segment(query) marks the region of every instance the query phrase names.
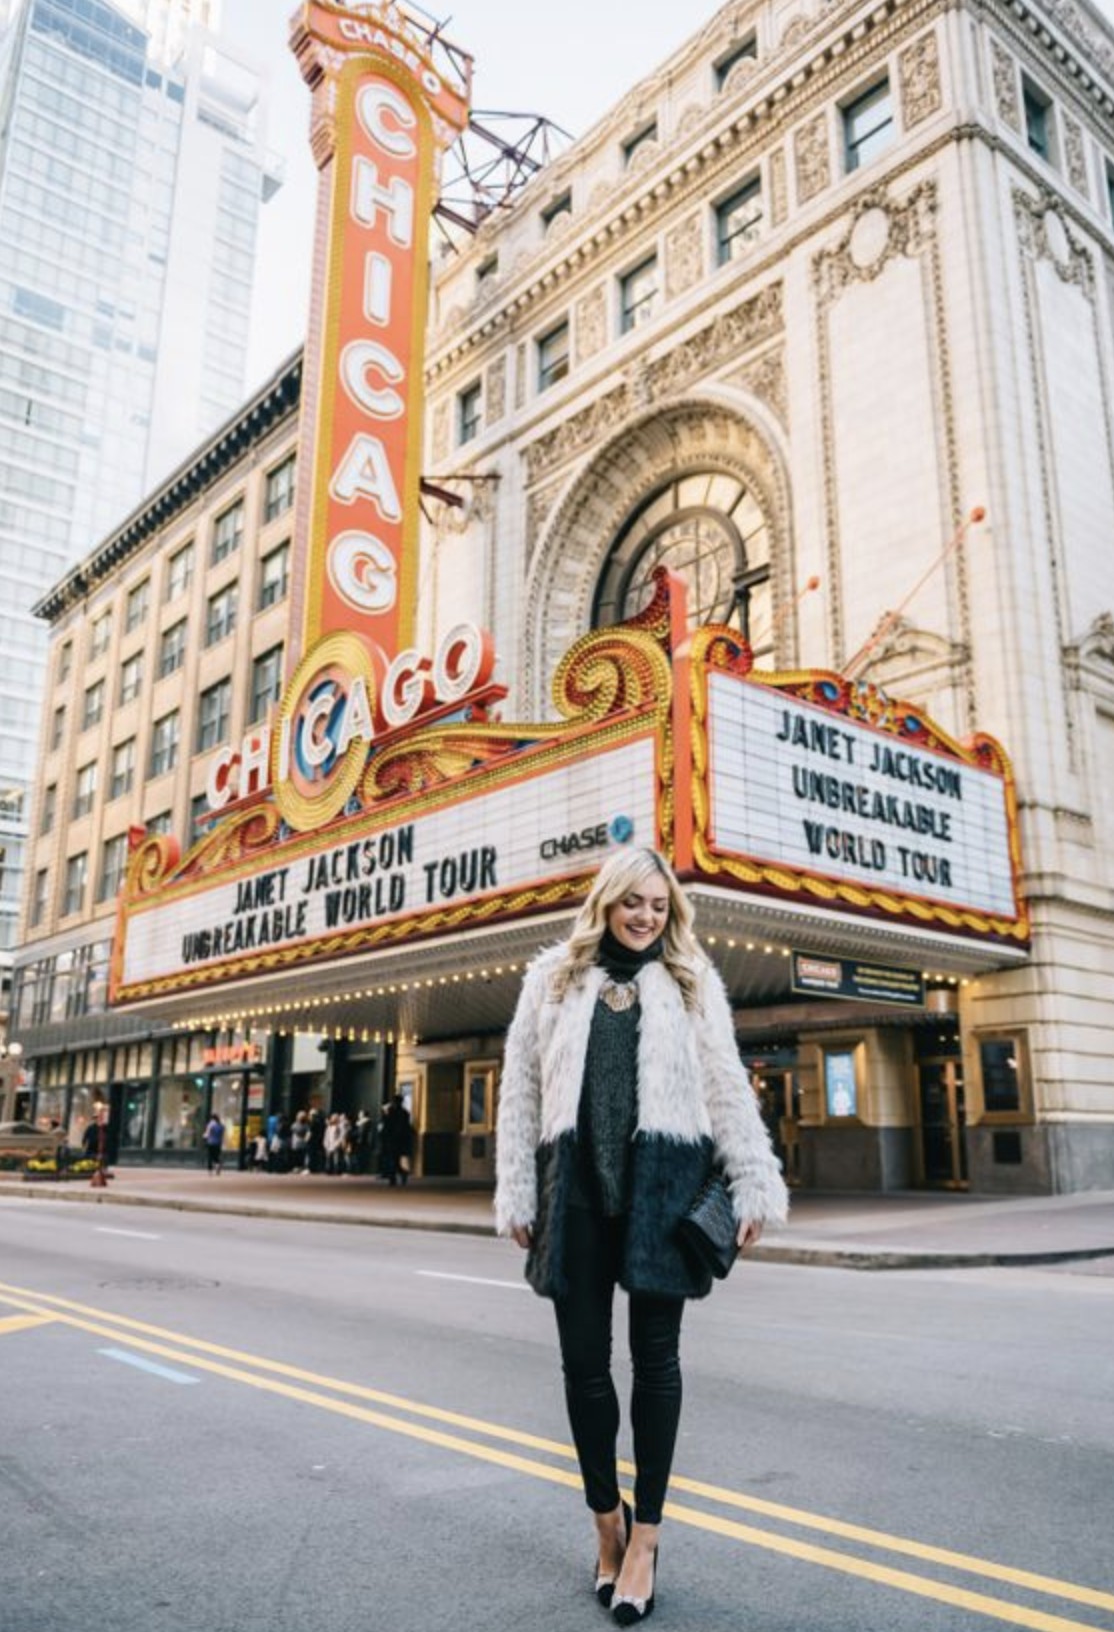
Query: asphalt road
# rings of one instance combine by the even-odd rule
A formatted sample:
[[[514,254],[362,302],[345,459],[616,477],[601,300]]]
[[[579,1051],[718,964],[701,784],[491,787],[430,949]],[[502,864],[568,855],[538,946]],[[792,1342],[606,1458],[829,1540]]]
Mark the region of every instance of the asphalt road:
[[[609,1624],[590,1594],[591,1534],[568,1445],[550,1308],[522,1286],[518,1250],[492,1239],[143,1210],[142,1214],[0,1198],[0,1630],[10,1632],[463,1632],[529,1626],[573,1632]],[[1062,1270],[952,1270],[885,1274],[752,1263],[685,1316],[685,1403],[668,1527],[663,1534],[656,1627],[683,1632],[953,1632],[979,1626],[1114,1630],[1114,1398],[1111,1393],[1114,1279]]]

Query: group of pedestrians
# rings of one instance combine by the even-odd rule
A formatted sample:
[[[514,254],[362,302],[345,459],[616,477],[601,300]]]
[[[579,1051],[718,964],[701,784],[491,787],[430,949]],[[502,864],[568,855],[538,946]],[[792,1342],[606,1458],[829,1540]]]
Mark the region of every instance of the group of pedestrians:
[[[353,1119],[343,1112],[327,1114],[317,1107],[298,1111],[293,1117],[276,1111],[267,1118],[265,1128],[248,1144],[247,1163],[249,1170],[276,1173],[321,1174],[329,1176],[378,1176],[392,1185],[407,1184],[413,1163],[413,1130],[410,1115],[401,1097],[397,1095],[384,1107],[377,1123],[364,1108]],[[209,1171],[219,1173],[224,1130],[215,1114],[205,1129],[204,1139],[209,1161]]]

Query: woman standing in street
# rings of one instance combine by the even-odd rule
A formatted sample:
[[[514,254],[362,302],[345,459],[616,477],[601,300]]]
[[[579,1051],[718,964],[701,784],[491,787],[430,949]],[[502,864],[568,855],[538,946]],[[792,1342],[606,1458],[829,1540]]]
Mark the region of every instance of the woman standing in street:
[[[566,942],[542,952],[528,970],[507,1040],[498,1120],[496,1226],[527,1250],[526,1274],[535,1291],[554,1300],[570,1424],[599,1544],[595,1595],[624,1627],[646,1618],[654,1609],[658,1538],[681,1407],[679,1337],[684,1300],[710,1290],[711,1274],[687,1256],[676,1230],[715,1163],[721,1167],[729,1189],[740,1250],[758,1240],[764,1222],[786,1217],[787,1194],[738,1051],[726,990],[693,936],[691,908],[666,860],[653,850],[624,848],[605,861]],[[616,1464],[619,1406],[610,1371],[612,1306],[616,1284],[627,1290],[633,1379],[631,1421],[636,1469],[633,1516],[620,1497]]]

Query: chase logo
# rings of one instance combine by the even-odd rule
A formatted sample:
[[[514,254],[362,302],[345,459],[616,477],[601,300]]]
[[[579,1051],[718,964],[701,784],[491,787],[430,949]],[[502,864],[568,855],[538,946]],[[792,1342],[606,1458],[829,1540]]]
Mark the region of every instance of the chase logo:
[[[609,842],[627,843],[634,832],[634,822],[625,815],[618,815],[607,824],[603,823],[574,832],[544,839],[539,847],[540,856],[547,861],[589,850],[604,849]]]

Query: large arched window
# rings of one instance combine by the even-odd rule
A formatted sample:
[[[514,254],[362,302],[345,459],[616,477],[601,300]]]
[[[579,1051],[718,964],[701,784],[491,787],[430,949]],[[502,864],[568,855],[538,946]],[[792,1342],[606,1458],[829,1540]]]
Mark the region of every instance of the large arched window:
[[[624,523],[609,553],[597,587],[592,619],[596,626],[609,625],[631,617],[646,605],[652,592],[652,571],[661,564],[686,581],[690,624],[724,623],[738,627],[759,658],[771,653],[773,642],[769,533],[763,513],[744,481],[735,475],[716,470],[703,470],[672,479],[643,502]]]

